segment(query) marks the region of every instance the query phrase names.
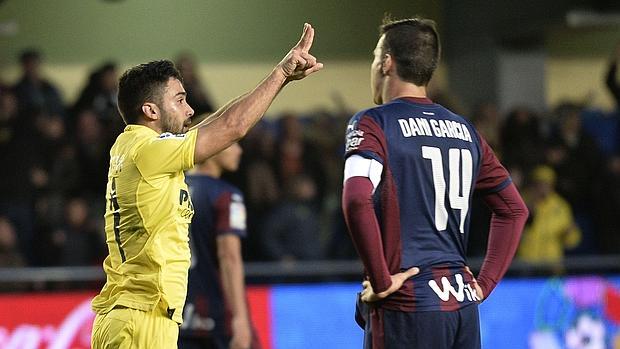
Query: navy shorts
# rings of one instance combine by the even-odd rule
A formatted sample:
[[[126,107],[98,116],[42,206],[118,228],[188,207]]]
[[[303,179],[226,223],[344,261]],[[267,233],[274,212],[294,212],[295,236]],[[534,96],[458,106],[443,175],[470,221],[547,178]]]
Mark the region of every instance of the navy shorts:
[[[413,349],[417,348],[424,349],[481,349],[479,317],[477,304],[469,305],[456,311],[446,312],[437,311],[421,312],[405,312],[389,310],[380,308],[370,307],[358,300],[358,308],[356,314],[356,320],[364,329],[364,349]]]
[[[231,337],[226,335],[218,335],[220,336],[200,337],[188,337],[180,336],[178,342],[178,349],[228,349],[230,346]],[[256,335],[256,330],[252,328],[253,332],[251,346],[252,349],[262,349],[261,343]]]
[[[180,337],[178,341],[178,348],[181,349],[228,349],[230,339],[225,336],[220,336],[218,337],[205,337],[203,338],[199,337],[193,338],[189,337]]]

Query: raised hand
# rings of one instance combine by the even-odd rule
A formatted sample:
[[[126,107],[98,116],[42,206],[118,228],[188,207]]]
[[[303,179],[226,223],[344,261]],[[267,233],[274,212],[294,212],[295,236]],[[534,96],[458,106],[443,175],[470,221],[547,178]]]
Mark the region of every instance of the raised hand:
[[[279,64],[278,66],[289,81],[302,79],[311,74],[323,68],[323,63],[317,62],[316,58],[308,53],[313,43],[314,35],[314,28],[309,24],[305,22],[301,37],[299,41],[289,52]]]
[[[400,289],[405,281],[411,277],[419,273],[419,268],[413,267],[405,271],[392,275],[391,276],[392,285],[385,291],[379,293],[375,293],[369,280],[367,280],[362,283],[363,289],[361,293],[361,300],[366,303],[373,302],[383,299]]]

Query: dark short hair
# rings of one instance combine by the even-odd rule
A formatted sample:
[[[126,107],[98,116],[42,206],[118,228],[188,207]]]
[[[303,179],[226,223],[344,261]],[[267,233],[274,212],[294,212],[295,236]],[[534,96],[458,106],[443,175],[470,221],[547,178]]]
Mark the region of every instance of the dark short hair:
[[[390,17],[386,16],[380,28],[380,34],[385,36],[382,48],[383,54],[390,54],[396,63],[397,73],[400,78],[404,80],[415,84],[419,86],[423,86],[427,85],[438,65],[440,54],[440,43],[435,21],[417,17],[408,19],[394,20]]]
[[[19,61],[21,64],[25,64],[35,60],[40,60],[41,58],[41,53],[36,49],[33,48],[29,48],[22,51],[21,52],[19,56]]]
[[[171,61],[167,60],[160,60],[138,65],[124,72],[119,80],[118,97],[118,107],[121,115],[126,124],[136,124],[142,114],[142,106],[145,102],[150,101],[156,103],[160,103],[164,88],[171,77],[176,79],[182,82],[182,77]]]

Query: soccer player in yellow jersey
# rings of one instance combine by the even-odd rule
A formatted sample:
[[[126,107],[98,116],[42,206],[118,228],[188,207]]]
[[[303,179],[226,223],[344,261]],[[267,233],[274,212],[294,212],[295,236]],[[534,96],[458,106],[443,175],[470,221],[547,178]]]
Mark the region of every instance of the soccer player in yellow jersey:
[[[107,280],[100,293],[92,300],[92,307],[97,314],[93,325],[92,348],[176,348],[179,326],[182,322],[183,307],[187,290],[187,278],[190,259],[188,240],[188,227],[193,215],[193,208],[183,172],[228,147],[246,134],[265,112],[278,93],[289,81],[301,79],[321,69],[322,65],[309,52],[313,42],[314,30],[311,25],[305,24],[300,40],[266,78],[251,91],[234,99],[205,119],[191,123],[193,109],[187,104],[181,76],[170,61],[157,61],[139,65],[126,71],[119,80],[118,103],[120,112],[127,126],[111,148],[106,200],[105,227],[109,255],[104,262]]]

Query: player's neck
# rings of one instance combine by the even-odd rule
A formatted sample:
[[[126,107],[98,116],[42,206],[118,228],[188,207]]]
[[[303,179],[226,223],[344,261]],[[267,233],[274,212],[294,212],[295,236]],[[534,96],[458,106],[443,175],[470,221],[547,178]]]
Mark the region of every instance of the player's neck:
[[[427,97],[426,86],[418,86],[412,83],[403,81],[399,79],[393,78],[386,82],[383,92],[383,101],[386,102],[392,101],[392,100],[404,97],[410,97],[425,98]]]
[[[146,120],[145,118],[141,118],[135,123],[150,128],[159,134],[163,133],[160,123],[155,120]]]

